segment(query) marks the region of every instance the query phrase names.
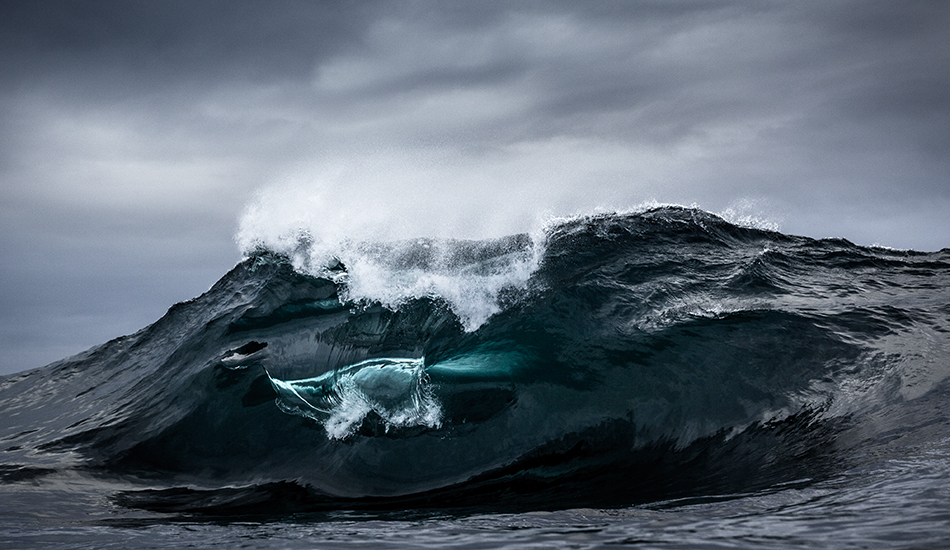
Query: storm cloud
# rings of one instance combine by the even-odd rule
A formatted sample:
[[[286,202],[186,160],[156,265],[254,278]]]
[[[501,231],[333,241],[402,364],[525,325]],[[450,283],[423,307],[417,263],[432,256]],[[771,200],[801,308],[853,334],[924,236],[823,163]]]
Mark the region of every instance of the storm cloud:
[[[950,246],[950,6],[943,2],[436,2],[10,1],[0,7],[0,303],[0,373],[35,367],[144,326],[160,317],[168,306],[203,292],[242,256],[234,241],[243,215],[245,231],[281,230],[300,220],[409,235],[495,236],[529,229],[542,216],[630,208],[651,200],[762,218],[789,233],[928,251]]]

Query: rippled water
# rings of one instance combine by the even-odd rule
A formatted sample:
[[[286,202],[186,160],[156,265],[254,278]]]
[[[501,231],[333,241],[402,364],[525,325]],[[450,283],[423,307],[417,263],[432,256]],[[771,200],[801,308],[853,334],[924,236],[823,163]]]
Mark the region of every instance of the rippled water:
[[[344,548],[590,548],[624,546],[667,548],[940,548],[950,546],[950,251],[923,253],[859,247],[841,239],[820,241],[734,225],[705,212],[677,207],[564,220],[539,237],[519,236],[480,242],[424,239],[397,243],[346,243],[328,260],[326,242],[316,254],[306,238],[277,251],[263,243],[204,295],[174,307],[154,325],[50,366],[0,379],[0,548],[170,548],[190,547]]]

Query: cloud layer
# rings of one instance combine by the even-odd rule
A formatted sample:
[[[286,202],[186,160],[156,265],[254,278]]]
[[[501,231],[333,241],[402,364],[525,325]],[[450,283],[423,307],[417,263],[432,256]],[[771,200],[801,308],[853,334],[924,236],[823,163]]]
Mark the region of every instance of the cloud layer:
[[[861,243],[930,250],[950,246],[950,39],[950,7],[941,2],[483,2],[452,5],[436,2],[173,2],[117,1],[88,4],[14,1],[0,7],[0,250],[7,259],[0,271],[0,373],[34,367],[138,328],[158,318],[170,304],[201,293],[241,257],[232,240],[243,212],[274,223],[296,218],[389,233],[491,236],[529,229],[541,215],[630,207],[648,200],[692,204],[717,212],[753,203],[753,213],[781,221],[782,231],[818,237],[839,236]]]

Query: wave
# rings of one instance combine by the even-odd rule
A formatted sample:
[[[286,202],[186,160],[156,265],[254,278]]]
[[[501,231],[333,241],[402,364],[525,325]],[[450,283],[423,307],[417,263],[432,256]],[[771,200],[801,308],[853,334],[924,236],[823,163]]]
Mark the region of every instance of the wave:
[[[819,478],[898,437],[933,437],[934,406],[948,392],[950,254],[862,248],[844,240],[815,240],[732,223],[696,208],[660,207],[632,213],[607,213],[561,220],[540,233],[480,241],[437,239],[344,243],[332,251],[301,234],[275,248],[259,242],[248,248],[248,256],[200,298],[174,306],[154,325],[50,366],[7,378],[0,385],[5,470],[15,480],[19,472],[94,471],[97,475],[149,484],[116,492],[118,504],[158,511],[233,514],[340,509],[601,507],[673,499],[735,494]]]

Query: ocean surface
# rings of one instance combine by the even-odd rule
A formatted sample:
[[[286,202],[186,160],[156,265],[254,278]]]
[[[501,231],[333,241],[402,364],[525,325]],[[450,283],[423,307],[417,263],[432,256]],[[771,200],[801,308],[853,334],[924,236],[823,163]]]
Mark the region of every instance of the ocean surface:
[[[246,250],[247,257],[202,296],[173,306],[157,323],[48,366],[0,379],[0,548],[616,548],[948,548],[950,540],[950,250],[928,253],[857,246],[843,239],[818,240],[735,224],[699,209],[659,207],[641,211],[581,216],[553,222],[537,233],[483,241],[419,239],[386,242],[344,241],[329,247],[306,232],[278,242],[256,242]]]

